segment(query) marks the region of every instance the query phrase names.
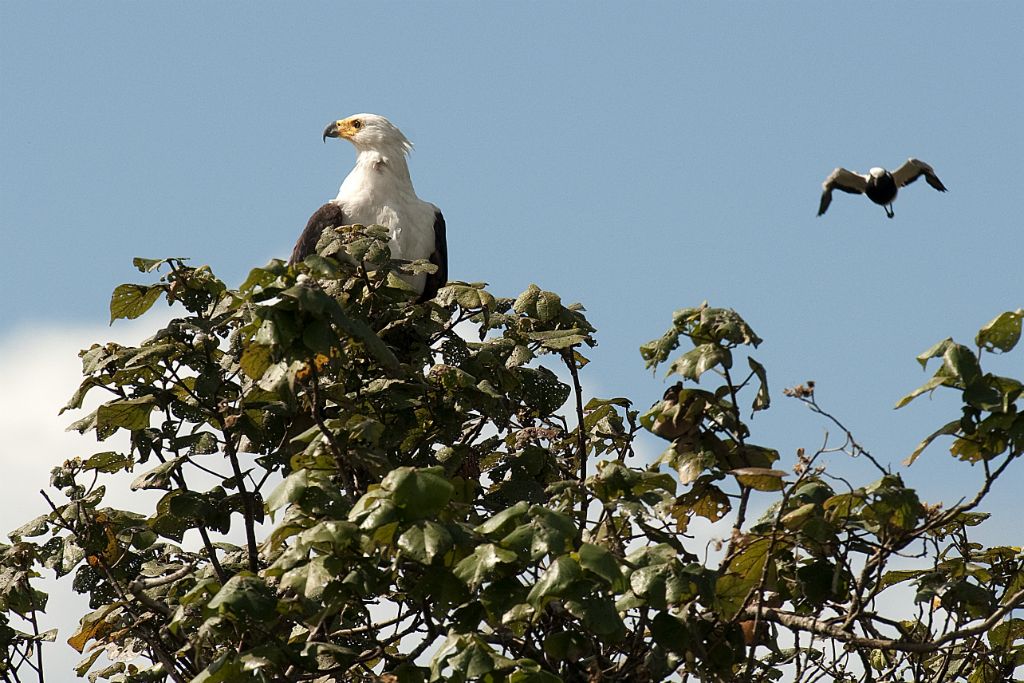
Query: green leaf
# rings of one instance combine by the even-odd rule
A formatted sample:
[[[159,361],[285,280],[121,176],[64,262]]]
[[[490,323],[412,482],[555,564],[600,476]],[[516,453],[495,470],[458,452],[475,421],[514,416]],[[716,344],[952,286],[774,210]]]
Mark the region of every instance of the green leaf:
[[[93,470],[105,473],[112,473],[131,469],[134,463],[133,457],[127,455],[115,452],[108,451],[94,454],[83,462],[82,466],[84,470]]]
[[[558,317],[562,309],[561,300],[557,294],[547,291],[543,291],[537,296],[536,303],[536,313],[538,318],[543,322],[547,322],[553,320]]]
[[[290,474],[277,486],[266,500],[266,509],[272,512],[299,500],[310,484],[308,470],[303,469]]]
[[[311,350],[318,353],[329,354],[333,348],[337,345],[338,340],[329,324],[321,320],[314,319],[305,325],[302,332],[302,337],[304,345]]]
[[[680,654],[686,653],[688,649],[688,644],[691,638],[685,624],[679,619],[666,612],[658,612],[650,624],[651,634],[655,643],[666,650]]]
[[[502,537],[506,535],[515,527],[519,524],[522,517],[526,515],[529,509],[529,504],[525,501],[520,501],[510,507],[503,510],[476,527],[475,532],[496,538]]]
[[[732,557],[726,573],[718,577],[715,587],[716,600],[720,607],[722,615],[725,619],[732,619],[738,612],[751,589],[758,583],[769,559],[768,552],[772,544],[770,538],[757,538],[746,545]],[[780,553],[789,544],[777,538],[774,545],[774,553]]]
[[[559,350],[584,343],[586,343],[591,340],[589,334],[580,328],[574,328],[570,329],[532,332],[527,335],[529,339],[540,342],[542,347],[553,350]]]
[[[95,649],[75,666],[74,669],[78,677],[85,677],[86,674],[98,658],[104,651],[104,649],[101,648]]]
[[[689,601],[698,595],[698,587],[694,575],[687,567],[682,567],[674,555],[664,558],[651,557],[652,563],[637,569],[629,576],[629,586],[634,594],[644,599],[645,603],[656,609],[662,609]]]
[[[879,587],[883,589],[909,580],[917,578],[930,572],[930,570],[922,570],[914,569],[912,570],[890,570],[885,572],[879,581]]]
[[[584,626],[590,631],[596,634],[605,642],[617,642],[626,634],[626,628],[613,601],[609,596],[598,594],[591,594],[579,599],[570,599],[565,602],[566,609],[574,616],[582,621]]]
[[[545,654],[557,661],[577,662],[585,655],[589,653],[591,648],[589,643],[583,634],[573,631],[557,631],[548,635],[544,640],[543,647]]]
[[[676,360],[670,365],[669,374],[675,373],[692,380],[699,381],[700,376],[710,369],[720,365],[727,369],[731,367],[732,363],[731,353],[727,349],[712,343],[708,343],[699,345]]]
[[[782,526],[788,530],[799,530],[810,519],[815,517],[819,507],[814,503],[806,503],[787,513],[779,520]]]
[[[473,553],[460,561],[454,569],[454,574],[475,591],[484,581],[493,580],[494,569],[502,564],[511,564],[519,558],[516,553],[501,548],[494,544],[484,544],[476,547]]]
[[[468,283],[453,281],[449,281],[448,285],[441,288],[435,298],[438,304],[448,307],[456,304],[465,310],[474,310],[481,309],[488,311],[496,307],[497,301],[490,293],[483,289],[486,283]]]
[[[980,329],[976,337],[976,345],[991,352],[997,351],[1007,352],[1013,349],[1020,339],[1022,328],[1022,318],[1024,318],[1024,309],[1018,309],[1014,311],[1003,312]]]
[[[922,394],[933,391],[934,389],[947,383],[949,378],[940,374],[936,374],[921,386],[904,396],[896,403],[895,408],[898,409],[903,407]]]
[[[438,266],[425,259],[418,259],[407,262],[399,262],[398,269],[401,273],[413,275],[418,274],[431,274],[437,272]]]
[[[613,554],[603,547],[588,543],[582,543],[578,553],[580,566],[585,570],[593,573],[605,580],[610,586],[613,591],[620,592],[625,589],[625,581],[620,568],[620,562]]]
[[[499,654],[478,636],[467,636],[457,637],[453,655],[445,657],[454,671],[462,675],[458,680],[481,680],[495,671],[511,669],[515,665],[513,661]],[[442,647],[438,654],[445,653],[447,642]],[[489,676],[487,680],[496,680],[496,678]],[[436,676],[431,680],[439,680]]]
[[[569,516],[542,506],[533,506],[532,511],[535,516],[532,526],[533,531],[531,536],[530,547],[531,555],[535,558],[545,554],[558,555],[570,549],[576,534],[575,520]]]
[[[286,283],[281,276],[284,270],[284,264],[278,260],[272,260],[265,268],[257,268],[251,269],[249,275],[239,288],[239,292],[251,294],[264,289],[273,284],[283,287]]]
[[[274,616],[277,602],[273,590],[259,578],[246,572],[242,572],[232,577],[209,601],[207,608],[215,611],[221,615],[255,621],[262,621]]]
[[[420,521],[403,532],[398,540],[397,546],[403,553],[419,563],[427,565],[433,563],[436,558],[445,554],[452,548],[453,544],[452,536],[444,526],[432,521]]]
[[[1012,618],[994,625],[987,635],[987,637],[992,647],[1005,650],[1014,645],[1019,640],[1024,639],[1024,620],[1017,618]]]
[[[381,365],[384,369],[392,373],[398,370],[400,363],[395,355],[365,321],[351,316],[343,310],[339,302],[321,290],[303,285],[296,285],[280,293],[282,297],[290,298],[298,303],[301,309],[315,316],[326,315],[339,330],[363,344],[365,348]]]
[[[175,469],[187,458],[183,456],[178,458],[174,458],[160,464],[156,467],[138,476],[130,485],[130,489],[134,491],[139,490],[159,489],[170,490],[172,478]]]
[[[254,380],[259,380],[270,366],[273,364],[271,347],[266,345],[253,343],[247,345],[240,358],[239,364],[243,372],[249,377]]]
[[[770,398],[767,381],[767,374],[763,365],[751,357],[748,357],[748,364],[759,380],[759,387],[751,408],[755,411],[767,409],[770,405]]]
[[[133,258],[133,265],[141,272],[145,273],[152,272],[158,269],[162,264],[167,263],[170,259],[150,259],[138,257]]]
[[[785,484],[782,480],[788,473],[784,471],[759,467],[745,467],[732,470],[729,473],[736,477],[740,484],[758,491],[770,492],[783,490]]]
[[[528,288],[518,296],[513,305],[513,309],[516,313],[523,314],[529,314],[531,310],[535,310],[536,303],[541,293],[540,288],[534,284],[530,284]]]
[[[690,316],[687,322],[694,323],[689,335],[698,339],[706,339],[738,345],[742,344],[757,347],[762,341],[738,313],[731,309],[717,308],[710,307],[706,304],[699,309],[689,309],[698,311],[695,316]],[[678,318],[674,318],[678,327],[679,322]]]
[[[976,355],[968,348],[959,344],[949,344],[943,356],[944,363],[962,382],[965,387],[981,378],[982,372]]]
[[[934,432],[919,443],[912,453],[903,461],[903,465],[910,466],[929,445],[937,438],[944,435],[955,435],[960,429],[960,421],[956,420],[948,423]]]
[[[570,586],[575,582],[583,578],[582,570],[578,562],[567,555],[562,555],[555,560],[540,577],[527,596],[527,600],[539,609],[544,598],[549,597],[563,597]]]
[[[453,485],[445,478],[443,468],[437,467],[422,469],[403,467],[392,471],[386,476],[381,485],[383,490],[391,492],[391,498],[396,506],[419,518],[431,516],[445,507],[448,503],[454,491]]]
[[[237,680],[242,676],[242,665],[239,659],[235,657],[233,653],[229,652],[223,654],[218,657],[197,676],[191,680],[191,683],[222,683]]]
[[[150,426],[150,413],[156,406],[156,399],[151,394],[137,398],[115,400],[102,405],[98,409],[96,413],[96,428],[98,432],[119,428],[123,429],[134,430],[144,429]]]
[[[110,303],[110,323],[122,318],[134,319],[144,314],[156,301],[164,290],[164,285],[150,285],[122,284],[115,289],[112,295]]]
[[[87,377],[80,385],[73,395],[69,399],[66,405],[60,409],[59,415],[66,411],[81,408],[85,398],[89,391],[94,387],[105,386],[104,382],[97,378],[91,377]]]
[[[1006,679],[999,668],[988,662],[982,661],[966,678],[966,683],[1004,683]]]
[[[39,536],[47,532],[48,526],[47,522],[50,515],[48,513],[39,516],[17,528],[16,530],[9,532],[8,537],[15,541],[18,541],[23,538]]]
[[[796,572],[803,595],[816,606],[820,607],[829,599],[833,597],[833,587],[837,587],[840,595],[845,595],[847,586],[838,581],[837,572],[842,571],[827,560],[818,560],[799,567]]]
[[[923,368],[926,368],[929,359],[942,356],[950,345],[954,344],[952,338],[947,338],[938,342],[928,349],[917,356],[916,359]]]

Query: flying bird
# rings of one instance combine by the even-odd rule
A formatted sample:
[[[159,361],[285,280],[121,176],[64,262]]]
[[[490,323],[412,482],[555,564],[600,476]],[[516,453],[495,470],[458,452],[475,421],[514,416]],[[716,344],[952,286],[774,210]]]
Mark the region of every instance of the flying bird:
[[[818,213],[819,217],[825,213],[831,202],[834,188],[850,194],[866,194],[871,201],[884,207],[888,218],[894,218],[892,204],[900,188],[910,184],[923,175],[930,186],[941,192],[948,191],[939,179],[930,165],[914,158],[910,158],[892,173],[879,167],[872,167],[866,175],[858,174],[841,167],[834,170],[823,183],[823,190]]]
[[[358,151],[355,166],[345,178],[336,197],[322,206],[311,216],[292,253],[290,263],[299,262],[314,251],[320,236],[327,227],[357,224],[367,225],[378,224],[388,228],[390,235],[389,246],[393,258],[407,260],[427,259],[438,267],[433,274],[401,275],[419,294],[418,303],[431,299],[446,282],[448,265],[445,221],[438,207],[416,197],[406,159],[413,145],[395,125],[383,116],[365,113],[331,122],[323,132],[324,143],[328,137],[348,139]]]

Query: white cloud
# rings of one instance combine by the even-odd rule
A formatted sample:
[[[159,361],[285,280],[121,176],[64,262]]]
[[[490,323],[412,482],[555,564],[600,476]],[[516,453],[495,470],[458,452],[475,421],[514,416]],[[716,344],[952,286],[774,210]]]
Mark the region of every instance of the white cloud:
[[[114,341],[136,345],[158,327],[166,318],[152,317],[138,321],[118,322],[112,327],[97,325],[62,326],[54,324],[40,324],[24,326],[0,336],[0,439],[0,471],[4,472],[0,485],[0,535],[6,542],[6,534],[30,519],[47,512],[49,508],[39,492],[49,487],[49,471],[68,458],[89,456],[99,451],[126,447],[125,440],[114,437],[100,445],[93,436],[65,431],[68,425],[92,409],[102,398],[98,388],[86,403],[88,409],[57,415],[80,383],[81,367],[78,351],[98,342]],[[46,570],[40,588],[51,594],[47,611],[40,629],[59,628],[57,642],[44,648],[45,667],[50,676],[69,676],[71,667],[82,657],[65,643],[66,638],[76,630],[79,617],[89,612],[86,598],[72,592],[69,576],[58,582],[52,579],[52,573]]]
[[[57,415],[80,383],[81,367],[78,351],[96,342],[115,341],[137,344],[156,324],[148,321],[120,324],[114,327],[90,326],[59,327],[55,325],[23,327],[0,338],[0,375],[3,379],[3,390],[0,394],[0,434],[4,435],[0,449],[0,465],[5,473],[4,494],[0,500],[0,517],[6,527],[47,511],[47,506],[38,491],[48,485],[49,470],[68,458],[90,455],[100,449],[93,438],[65,431],[68,425],[86,412],[81,410]],[[95,390],[91,403],[95,405],[100,390]],[[103,444],[102,450],[110,450],[110,444]]]

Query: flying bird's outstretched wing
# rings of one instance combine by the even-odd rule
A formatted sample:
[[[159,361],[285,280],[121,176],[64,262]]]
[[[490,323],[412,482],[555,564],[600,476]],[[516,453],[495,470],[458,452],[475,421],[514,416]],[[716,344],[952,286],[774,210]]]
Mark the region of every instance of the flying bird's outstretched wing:
[[[437,271],[427,275],[423,291],[416,301],[423,302],[433,298],[439,289],[447,284],[448,270],[448,260],[446,234],[446,225],[441,210],[436,210],[433,228],[434,234],[434,250],[428,260],[439,267]]]
[[[317,243],[324,230],[329,227],[338,227],[349,223],[346,218],[341,206],[333,202],[328,202],[319,208],[310,218],[305,228],[299,237],[293,250],[289,263],[301,262],[307,256],[315,252]]]
[[[822,184],[823,190],[818,213],[819,216],[823,215],[831,204],[833,190],[838,189],[844,192],[855,194],[861,194],[865,192],[867,185],[867,181],[865,177],[840,167],[835,169]]]
[[[914,158],[910,158],[902,165],[892,173],[894,179],[898,187],[902,187],[910,184],[923,175],[930,186],[939,191],[946,192],[946,188],[939,179],[930,165]]]

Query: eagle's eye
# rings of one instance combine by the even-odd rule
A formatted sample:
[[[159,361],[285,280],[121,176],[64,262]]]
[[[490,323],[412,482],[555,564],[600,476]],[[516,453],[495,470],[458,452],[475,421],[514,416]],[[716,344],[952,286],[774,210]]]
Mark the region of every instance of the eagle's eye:
[[[361,128],[363,123],[359,120],[354,120],[351,124],[353,128],[357,130]]]

